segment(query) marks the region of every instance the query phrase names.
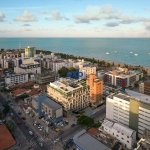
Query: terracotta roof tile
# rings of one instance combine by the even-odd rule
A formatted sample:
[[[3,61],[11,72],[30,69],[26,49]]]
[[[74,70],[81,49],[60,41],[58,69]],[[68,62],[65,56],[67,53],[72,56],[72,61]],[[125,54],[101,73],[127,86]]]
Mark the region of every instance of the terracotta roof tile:
[[[16,145],[16,142],[7,128],[5,124],[1,125],[0,126],[0,150],[3,150],[8,148],[14,145],[15,143]]]

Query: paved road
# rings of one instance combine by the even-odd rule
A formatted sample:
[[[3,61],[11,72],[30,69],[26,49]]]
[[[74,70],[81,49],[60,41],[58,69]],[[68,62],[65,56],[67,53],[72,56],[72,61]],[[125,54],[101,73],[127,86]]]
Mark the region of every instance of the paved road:
[[[41,150],[41,149],[41,147],[37,144],[42,141],[43,141],[43,140],[35,130],[32,126],[27,123],[27,120],[24,121],[19,119],[18,116],[19,118],[19,116],[14,109],[15,109],[15,106],[13,110],[13,108],[10,108],[10,112],[12,112],[14,114],[12,118],[14,122],[18,127],[25,137],[26,139],[31,145],[33,147],[32,150],[34,149],[37,150]],[[0,100],[3,105],[6,104],[5,98],[0,94]],[[44,147],[42,149],[47,150],[49,150],[53,148],[51,147],[47,146],[45,142],[44,145]],[[34,132],[34,136],[32,136],[29,134],[29,130],[27,130],[29,129],[32,130]],[[21,123],[21,125],[16,124],[20,121]],[[28,127],[28,129],[27,129],[26,127]],[[37,137],[39,138],[36,138]]]
[[[64,143],[65,139],[69,139],[69,138],[73,137],[73,135],[84,128],[82,125],[78,124],[73,127],[71,127],[66,131],[62,133],[62,140]],[[101,119],[105,118],[106,110],[106,106],[103,106],[99,111],[89,117],[94,118],[95,121],[99,119],[100,118]]]

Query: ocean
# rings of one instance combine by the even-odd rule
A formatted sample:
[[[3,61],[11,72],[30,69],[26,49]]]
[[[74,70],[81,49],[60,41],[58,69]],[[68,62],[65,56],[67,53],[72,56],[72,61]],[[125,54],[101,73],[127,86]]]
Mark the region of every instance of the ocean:
[[[140,65],[144,67],[150,67],[150,38],[0,38],[0,48],[8,49],[18,49],[19,47],[24,48],[28,46],[33,46],[37,48],[35,49],[45,50],[49,50],[55,53],[56,52],[71,54],[78,56],[82,56],[94,58],[104,60],[128,64],[136,65]]]

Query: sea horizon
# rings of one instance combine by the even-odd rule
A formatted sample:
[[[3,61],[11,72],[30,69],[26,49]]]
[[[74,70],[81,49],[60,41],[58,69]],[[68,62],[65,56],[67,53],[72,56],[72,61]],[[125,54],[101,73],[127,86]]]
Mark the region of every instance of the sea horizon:
[[[51,51],[55,53],[60,53],[71,54],[76,56],[87,57],[114,62],[116,62],[124,64],[129,64],[138,66],[138,65],[149,68],[150,66],[150,38],[137,38],[139,37],[134,38],[132,37],[128,38],[126,37],[122,38],[114,37],[116,38],[109,37],[105,38],[97,37],[90,38],[92,37],[35,37],[8,37],[2,38],[1,36],[0,41],[0,48],[9,49],[13,49],[24,48],[28,46],[33,46],[40,50],[47,50]]]

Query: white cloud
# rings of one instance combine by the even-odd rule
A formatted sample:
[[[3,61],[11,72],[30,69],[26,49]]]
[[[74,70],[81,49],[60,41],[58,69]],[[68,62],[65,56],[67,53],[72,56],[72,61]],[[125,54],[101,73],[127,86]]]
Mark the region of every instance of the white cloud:
[[[25,10],[23,14],[19,16],[18,16],[14,19],[15,21],[28,22],[32,22],[37,21],[37,18],[35,17],[33,13],[31,13],[27,10]]]
[[[44,18],[47,20],[63,20],[61,19],[70,20],[67,18],[63,15],[62,16],[58,10],[55,10],[50,12],[51,16],[50,18]]]
[[[0,13],[0,22],[1,22],[5,21],[3,20],[5,17],[5,16],[1,11]]]
[[[106,5],[102,6],[88,6],[83,14],[74,15],[74,21],[77,23],[89,23],[94,20],[94,21],[103,19],[108,20],[118,20],[120,24],[128,24],[140,22],[146,22],[150,21],[150,18],[140,17],[138,17],[131,15],[124,14],[122,11],[112,8],[112,6],[110,5]]]

